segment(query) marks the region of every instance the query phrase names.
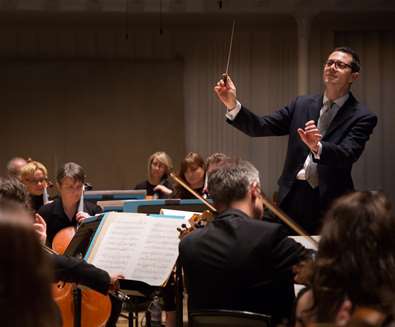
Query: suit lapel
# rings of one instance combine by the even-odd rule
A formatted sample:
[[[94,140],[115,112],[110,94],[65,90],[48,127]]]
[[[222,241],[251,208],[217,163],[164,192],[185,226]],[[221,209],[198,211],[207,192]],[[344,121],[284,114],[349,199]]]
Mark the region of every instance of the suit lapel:
[[[356,100],[350,92],[350,96],[344,104],[338,111],[336,115],[330,124],[328,129],[323,139],[327,139],[337,128],[339,126],[344,122],[348,120],[349,117],[353,115],[356,108],[355,104]]]

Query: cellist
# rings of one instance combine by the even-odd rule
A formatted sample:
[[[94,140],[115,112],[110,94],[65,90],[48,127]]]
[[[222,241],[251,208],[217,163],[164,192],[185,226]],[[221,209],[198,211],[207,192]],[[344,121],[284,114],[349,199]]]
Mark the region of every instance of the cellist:
[[[84,201],[80,204],[81,197],[85,180],[85,172],[81,166],[73,162],[68,162],[61,168],[59,170],[57,174],[57,187],[59,191],[60,197],[56,199],[52,202],[42,207],[38,212],[44,219],[47,225],[47,244],[52,244],[53,239],[58,232],[64,228],[71,226],[77,226],[83,219],[96,214],[102,212],[100,207],[90,202]],[[79,210],[80,205],[83,210]]]

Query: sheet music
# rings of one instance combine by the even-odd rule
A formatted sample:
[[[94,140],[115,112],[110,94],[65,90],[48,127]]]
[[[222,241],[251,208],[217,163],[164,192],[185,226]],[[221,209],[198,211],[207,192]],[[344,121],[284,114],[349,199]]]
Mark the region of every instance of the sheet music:
[[[105,218],[100,234],[88,255],[88,262],[93,264],[105,270],[111,274],[120,273],[124,275],[126,279],[141,281],[153,286],[159,286],[165,283],[169,276],[175,264],[178,254],[179,235],[177,228],[183,223],[183,219],[150,217],[144,214],[111,212]]]
[[[316,250],[316,249],[306,237],[302,236],[288,236],[297,242],[303,245],[305,248],[310,249]],[[318,242],[319,242],[320,238],[319,234],[311,237]]]

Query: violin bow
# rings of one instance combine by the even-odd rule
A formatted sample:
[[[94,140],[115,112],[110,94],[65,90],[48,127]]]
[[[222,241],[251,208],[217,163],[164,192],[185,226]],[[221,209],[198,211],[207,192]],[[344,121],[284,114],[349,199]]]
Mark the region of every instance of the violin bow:
[[[279,208],[268,200],[266,196],[262,193],[262,200],[265,206],[271,210],[278,218],[293,230],[299,235],[306,238],[317,250],[318,246],[318,242],[311,236],[298,224]]]
[[[203,202],[211,211],[215,213],[217,212],[216,208],[209,203],[209,202],[196,192],[192,189],[183,181],[172,172],[169,174],[172,179],[173,179],[182,186],[188,191],[192,194],[197,198]]]

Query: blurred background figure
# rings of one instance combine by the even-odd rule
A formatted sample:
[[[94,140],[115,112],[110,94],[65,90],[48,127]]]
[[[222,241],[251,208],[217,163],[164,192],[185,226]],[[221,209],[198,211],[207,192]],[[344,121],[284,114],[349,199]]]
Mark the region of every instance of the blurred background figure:
[[[203,191],[203,195],[206,199],[207,198],[209,197],[207,185],[208,183],[208,175],[215,170],[221,166],[225,161],[230,160],[230,158],[226,154],[217,152],[218,153],[214,153],[207,157],[206,162],[206,171],[204,187]]]
[[[147,167],[147,180],[139,183],[135,186],[135,189],[145,189],[147,192],[147,197],[160,198],[170,198],[173,192],[173,187],[171,183],[168,178],[169,174],[173,168],[172,160],[168,154],[164,152],[155,152],[149,157]]]
[[[52,299],[51,286],[53,273],[49,258],[42,249],[40,242],[32,226],[32,219],[24,207],[11,201],[0,200],[0,261],[2,265],[0,272],[0,299],[4,311],[0,318],[0,326],[52,327],[61,326],[60,316]]]
[[[191,188],[200,195],[203,195],[204,184],[205,182],[206,167],[205,163],[203,159],[200,154],[193,152],[189,152],[186,156],[181,163],[179,172],[178,177],[182,180]],[[174,198],[185,199],[194,199],[195,197],[189,192],[179,185],[176,185],[174,194]]]
[[[20,157],[14,157],[8,162],[7,167],[7,173],[9,177],[20,178],[21,171],[22,167],[26,165],[27,163],[28,162],[24,159]]]
[[[319,244],[312,284],[312,298],[313,304],[301,309],[306,323],[312,322],[333,324],[337,326],[344,326],[357,316],[359,310],[377,312],[374,316],[380,319],[393,319],[393,313],[395,293],[395,220],[390,203],[383,193],[372,191],[351,193],[338,199],[326,214]],[[382,321],[375,321],[373,325],[381,325]],[[310,319],[306,320],[308,314],[310,314]]]

